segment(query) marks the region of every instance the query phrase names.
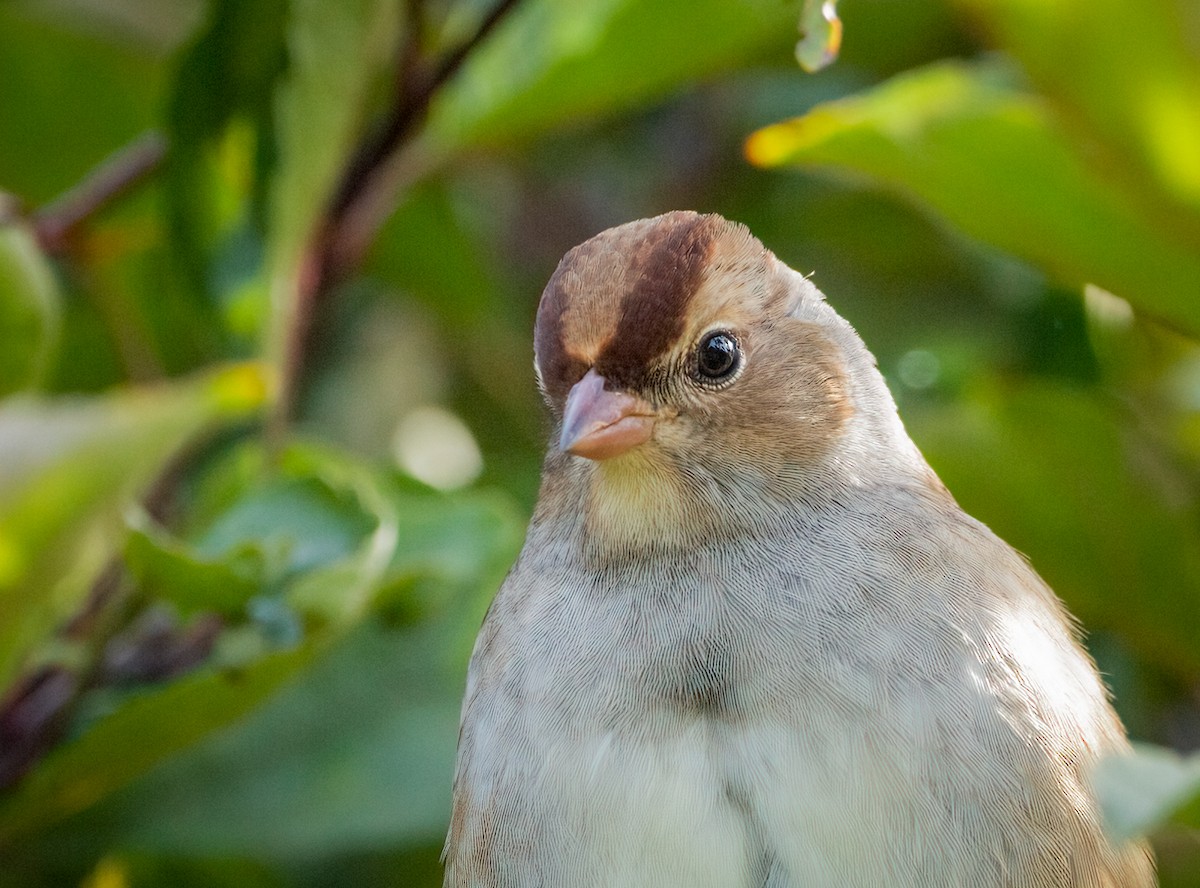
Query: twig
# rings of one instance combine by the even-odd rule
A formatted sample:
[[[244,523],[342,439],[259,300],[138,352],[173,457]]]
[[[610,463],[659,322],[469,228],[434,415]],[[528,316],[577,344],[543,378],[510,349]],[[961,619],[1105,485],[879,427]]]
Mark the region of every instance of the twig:
[[[335,226],[356,199],[375,169],[379,167],[397,146],[409,123],[407,119],[419,88],[416,83],[425,75],[421,69],[420,46],[425,13],[423,0],[406,0],[406,35],[397,60],[394,82],[394,102],[376,126],[363,140],[348,163],[330,205],[328,217]]]
[[[166,154],[166,139],[158,132],[148,132],[108,157],[82,181],[64,194],[32,214],[32,221],[39,244],[45,253],[60,254],[68,250],[73,236],[79,227],[117,199],[129,192],[159,168]]]
[[[335,229],[360,197],[373,183],[374,176],[395,151],[402,141],[424,118],[435,93],[458,72],[472,51],[480,45],[520,0],[501,0],[480,23],[475,32],[460,46],[448,54],[429,74],[418,59],[419,35],[423,4],[418,0],[410,0],[409,37],[401,54],[398,68],[401,82],[397,91],[396,100],[376,131],[366,139],[348,166],[331,206],[329,216]]]
[[[384,131],[394,136],[390,149],[378,156],[377,162],[367,175],[352,179],[348,176],[344,183],[356,182],[359,186],[355,195],[338,213],[325,250],[326,263],[335,279],[346,267],[352,267],[360,262],[388,215],[394,201],[394,193],[412,178],[390,164],[404,138],[423,122],[436,91],[457,73],[472,52],[516,6],[519,0],[501,0],[467,41],[446,56],[431,74],[423,74],[419,68],[414,71],[414,81],[418,83],[410,103],[404,106],[404,115],[392,120],[392,128]]]
[[[79,676],[63,666],[47,666],[21,676],[0,700],[0,792],[13,785],[48,751],[60,740],[66,730],[69,708],[78,697],[80,686]]]
[[[424,0],[408,0],[407,36],[397,56],[394,102],[376,127],[365,137],[348,163],[316,235],[304,258],[294,299],[278,398],[267,426],[267,439],[276,450],[280,445],[295,403],[311,342],[315,315],[320,304],[348,269],[359,262],[385,219],[381,215],[364,224],[357,211],[361,204],[390,204],[391,195],[382,196],[373,192],[389,186],[381,172],[406,139],[425,118],[434,95],[458,72],[469,56],[521,0],[500,0],[465,42],[434,65],[420,59],[420,43],[424,14]]]

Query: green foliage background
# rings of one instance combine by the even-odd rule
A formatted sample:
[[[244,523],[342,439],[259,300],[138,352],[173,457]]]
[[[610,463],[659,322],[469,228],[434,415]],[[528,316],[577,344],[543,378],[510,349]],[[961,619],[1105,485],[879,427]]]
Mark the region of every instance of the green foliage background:
[[[438,885],[459,699],[469,646],[489,599],[519,547],[547,432],[532,379],[530,333],[539,290],[565,249],[612,223],[684,207],[740,219],[783,259],[813,278],[875,351],[912,434],[963,505],[1024,551],[1079,617],[1134,738],[1187,753],[1200,744],[1200,8],[1186,0],[845,0],[842,57],[817,75],[795,65],[799,3],[776,0],[517,0],[479,41],[469,42],[493,6],[480,0],[7,0],[0,13],[0,785],[0,887]],[[1165,885],[1200,885],[1200,763],[1149,747],[1099,775],[1116,832],[1154,834]],[[336,210],[353,162],[394,109],[429,85],[438,62],[470,48],[411,120],[346,220]],[[459,422],[482,457],[472,483],[431,486],[420,459],[455,449]]]

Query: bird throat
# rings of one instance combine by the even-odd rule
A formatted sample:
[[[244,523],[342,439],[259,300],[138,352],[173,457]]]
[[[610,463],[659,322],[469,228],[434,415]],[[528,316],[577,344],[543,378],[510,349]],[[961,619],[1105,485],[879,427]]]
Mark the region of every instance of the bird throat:
[[[597,463],[591,477],[585,510],[585,520],[590,544],[605,550],[655,549],[684,545],[696,540],[706,522],[698,521],[695,500],[681,475],[665,458],[640,448],[623,456]]]

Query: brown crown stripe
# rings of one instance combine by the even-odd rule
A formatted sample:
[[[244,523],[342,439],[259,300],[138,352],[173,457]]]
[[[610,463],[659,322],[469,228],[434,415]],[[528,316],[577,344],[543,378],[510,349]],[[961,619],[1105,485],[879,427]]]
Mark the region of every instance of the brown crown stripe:
[[[698,289],[722,220],[718,217],[679,213],[663,217],[663,224],[654,228],[637,245],[631,258],[629,279],[635,281],[624,296],[620,319],[614,335],[602,351],[596,363],[597,371],[616,386],[636,386],[656,358],[670,350],[684,331],[688,304]]]
[[[588,277],[606,274],[604,265],[624,260],[626,268],[612,268],[610,278],[629,282],[612,297],[620,300],[620,312],[615,328],[595,360],[596,370],[617,386],[636,387],[656,358],[668,351],[683,332],[687,307],[701,282],[708,259],[723,222],[718,216],[703,216],[690,212],[672,212],[656,218],[648,228],[644,223],[633,223],[605,231],[567,253],[544,290],[535,333],[535,348],[547,393],[559,400],[586,371],[586,362],[575,353],[574,343],[564,341],[564,317],[580,283],[577,272],[585,267]],[[591,287],[603,287],[603,281],[590,281]]]

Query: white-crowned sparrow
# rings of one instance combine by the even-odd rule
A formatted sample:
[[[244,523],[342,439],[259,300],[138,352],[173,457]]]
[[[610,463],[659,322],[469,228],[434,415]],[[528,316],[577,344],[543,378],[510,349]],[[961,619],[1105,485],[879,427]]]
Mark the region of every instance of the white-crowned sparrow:
[[[811,282],[779,261],[743,227],[713,215],[676,212],[607,230],[568,252],[543,292],[536,327],[536,373],[557,425],[524,549],[490,609],[471,660],[462,723],[444,882],[452,888],[583,888],[587,886],[954,888],[1153,885],[1153,867],[1144,846],[1115,847],[1106,839],[1087,776],[1097,757],[1127,745],[1104,688],[1060,602],[1020,555],[961,510],[908,438],[870,352]]]

